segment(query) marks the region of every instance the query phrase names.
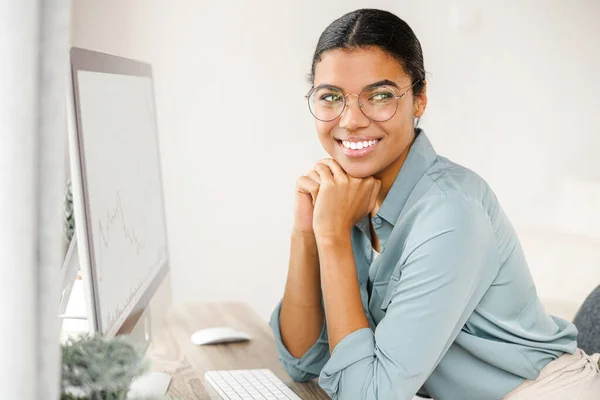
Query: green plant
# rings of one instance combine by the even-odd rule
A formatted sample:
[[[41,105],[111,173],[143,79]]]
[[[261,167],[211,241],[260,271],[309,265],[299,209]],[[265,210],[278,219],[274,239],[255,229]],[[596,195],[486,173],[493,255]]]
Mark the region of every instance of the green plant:
[[[74,234],[75,229],[74,208],[73,201],[72,184],[70,178],[67,183],[66,191],[64,201],[64,208],[65,206],[64,214],[65,218],[64,223],[65,239],[66,237],[67,242],[70,242]]]
[[[127,338],[121,336],[111,339],[106,339],[100,336],[83,335],[69,340],[62,347],[62,388],[61,400],[125,400],[132,379],[146,372],[149,366],[143,359],[143,352]]]

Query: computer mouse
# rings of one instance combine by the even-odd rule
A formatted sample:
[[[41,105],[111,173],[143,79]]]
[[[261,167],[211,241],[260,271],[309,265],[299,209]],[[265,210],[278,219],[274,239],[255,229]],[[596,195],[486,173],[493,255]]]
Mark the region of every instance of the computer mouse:
[[[191,335],[191,342],[197,345],[203,345],[238,342],[251,340],[251,337],[248,333],[228,327],[213,327],[211,328],[201,329]]]
[[[128,400],[140,400],[152,398],[163,398],[167,392],[171,381],[170,375],[160,372],[149,372],[141,376],[134,378],[131,384],[127,397]]]

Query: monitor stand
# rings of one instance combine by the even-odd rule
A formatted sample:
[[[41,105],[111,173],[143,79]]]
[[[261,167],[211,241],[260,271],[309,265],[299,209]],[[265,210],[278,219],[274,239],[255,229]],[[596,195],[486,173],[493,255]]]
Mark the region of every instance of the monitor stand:
[[[117,333],[117,336],[123,335],[127,335],[132,342],[140,346],[144,352],[147,350],[152,340],[152,329],[151,308],[149,306],[144,309],[133,313],[125,322]]]
[[[61,296],[59,302],[59,308],[58,312],[59,316],[64,316],[68,303],[70,299],[73,287],[77,278],[77,275],[80,269],[79,255],[76,236],[74,235],[69,245],[61,270]]]

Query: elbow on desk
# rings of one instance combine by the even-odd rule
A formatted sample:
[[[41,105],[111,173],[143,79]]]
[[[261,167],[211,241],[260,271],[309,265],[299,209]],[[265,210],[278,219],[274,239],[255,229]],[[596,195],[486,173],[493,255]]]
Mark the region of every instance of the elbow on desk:
[[[311,373],[303,370],[299,368],[295,365],[282,361],[282,365],[288,374],[294,381],[299,382],[307,382],[319,377]]]

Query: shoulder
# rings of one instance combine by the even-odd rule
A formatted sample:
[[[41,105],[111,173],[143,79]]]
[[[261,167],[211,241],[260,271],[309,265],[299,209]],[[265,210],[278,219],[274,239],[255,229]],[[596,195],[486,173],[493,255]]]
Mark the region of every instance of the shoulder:
[[[452,223],[462,228],[466,235],[470,230],[482,233],[488,233],[493,236],[496,243],[496,248],[502,259],[506,259],[518,243],[517,234],[509,218],[503,209],[495,193],[487,181],[475,172],[444,157],[438,156],[435,163],[428,170],[423,178],[425,189],[416,195],[413,205],[413,217],[419,220],[435,218],[441,223]]]
[[[436,237],[435,243],[444,246],[444,241],[450,241],[455,245],[462,243],[469,247],[487,245],[494,243],[496,230],[495,221],[499,207],[497,199],[490,187],[484,179],[474,172],[443,157],[438,156],[435,163],[430,167],[422,179],[421,188],[415,191],[412,202],[400,222],[405,226],[408,246],[414,248]]]
[[[431,219],[437,223],[452,222],[467,226],[475,220],[491,218],[490,210],[497,202],[497,198],[488,184],[483,178],[473,171],[451,161],[444,157],[439,156],[422,178],[422,189],[415,192],[411,208],[413,212],[413,218],[417,218],[421,222]]]
[[[406,217],[406,222],[410,221],[410,232],[409,237],[414,242],[422,242],[438,236],[451,236],[456,239],[456,235],[473,243],[484,237],[493,237],[493,230],[490,218],[482,204],[475,198],[467,196],[459,192],[437,192],[422,198],[411,210]]]
[[[479,204],[483,207],[490,202],[497,202],[497,199],[490,186],[480,175],[468,168],[453,162],[443,156],[438,156],[436,160],[426,173],[425,179],[429,180],[432,186],[432,190],[427,194],[434,195],[445,194],[449,196],[464,197],[464,199],[475,204]]]

